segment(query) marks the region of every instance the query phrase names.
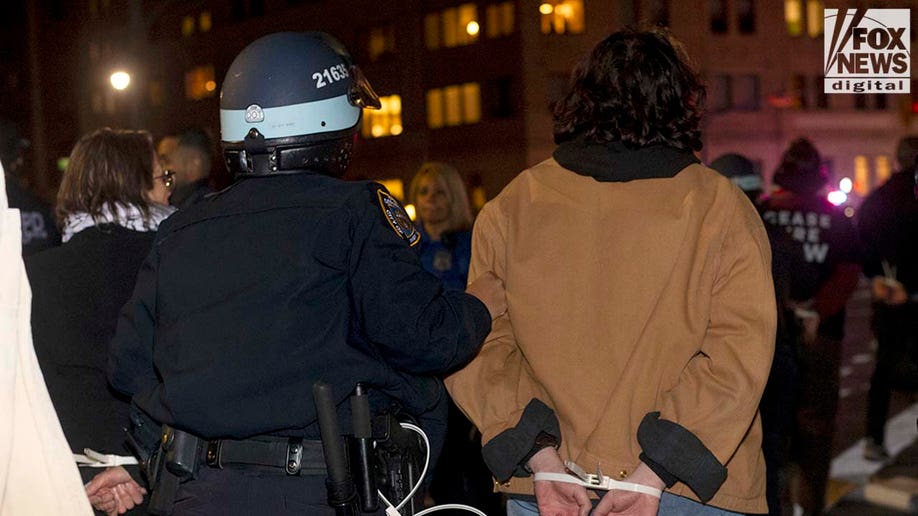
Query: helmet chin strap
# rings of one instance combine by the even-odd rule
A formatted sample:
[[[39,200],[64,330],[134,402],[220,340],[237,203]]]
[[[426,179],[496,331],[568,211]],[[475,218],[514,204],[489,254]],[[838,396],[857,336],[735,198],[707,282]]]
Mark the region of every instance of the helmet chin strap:
[[[340,178],[348,168],[355,135],[316,142],[289,145],[281,147],[275,146],[268,146],[264,137],[256,128],[249,131],[243,143],[244,149],[236,155],[237,163],[231,167],[239,176],[261,176],[299,173],[309,171]],[[228,159],[233,159],[228,153]]]

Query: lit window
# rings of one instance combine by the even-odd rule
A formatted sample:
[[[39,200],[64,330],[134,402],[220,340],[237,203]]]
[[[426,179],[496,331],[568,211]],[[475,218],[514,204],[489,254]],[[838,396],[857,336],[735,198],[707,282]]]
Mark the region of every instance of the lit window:
[[[815,38],[822,36],[824,28],[824,2],[821,0],[807,0],[807,33],[810,37]]]
[[[425,44],[428,49],[437,49],[440,45],[439,37],[440,31],[440,26],[439,15],[436,13],[432,13],[425,16]]]
[[[480,88],[478,83],[466,83],[461,86],[462,92],[462,119],[464,123],[474,123],[481,120],[481,97]]]
[[[374,61],[386,54],[390,54],[395,52],[395,29],[394,25],[390,24],[385,26],[372,28],[369,32],[367,43],[367,49],[369,60]]]
[[[892,172],[889,159],[886,155],[876,156],[875,162],[876,168],[875,186],[879,186],[885,183],[890,177]]]
[[[200,100],[215,95],[216,85],[213,65],[205,65],[196,67],[185,73],[185,94],[187,99],[192,100]]]
[[[488,37],[495,38],[512,34],[514,31],[514,26],[515,6],[513,2],[505,2],[498,4],[493,4],[488,6],[486,12],[486,29]]]
[[[210,11],[203,11],[199,16],[198,24],[200,32],[207,32],[211,30],[212,26],[212,17]]]
[[[542,33],[547,34],[582,33],[584,30],[584,21],[583,4],[582,0],[553,0],[555,1],[544,2],[538,7],[541,14],[541,29]]]
[[[469,3],[459,6],[458,11],[457,43],[461,45],[466,45],[476,42],[478,38],[479,28],[477,12],[477,5]]]
[[[401,179],[395,178],[390,179],[382,179],[374,180],[386,188],[390,194],[400,201],[404,201],[404,183]]]
[[[480,85],[476,83],[466,83],[461,85],[452,85],[439,89],[435,89],[427,91],[427,109],[428,127],[433,128],[439,128],[445,126],[454,126],[479,122],[482,115]]]
[[[386,136],[400,135],[403,131],[401,112],[401,100],[399,95],[392,95],[380,97],[381,108],[377,110],[364,109],[363,114],[363,121],[361,130],[361,134],[366,138],[376,138]]]
[[[788,34],[791,36],[799,36],[803,34],[804,25],[803,20],[803,13],[802,0],[785,0],[785,20]]]
[[[854,189],[859,195],[864,196],[869,193],[869,170],[868,161],[866,156],[861,155],[854,158],[854,174],[855,178],[854,185]]]
[[[444,123],[443,102],[443,97],[442,90],[438,89],[434,89],[427,92],[426,98],[428,126],[431,128],[438,128],[443,127]]]
[[[449,126],[453,126],[461,124],[462,118],[460,86],[455,85],[444,87],[445,119],[445,124]]]
[[[189,36],[193,34],[195,29],[195,19],[193,15],[189,15],[184,17],[183,16],[181,28],[183,36]]]
[[[443,11],[441,15],[442,27],[442,45],[445,47],[455,47],[458,43],[457,29],[458,25],[458,14],[457,9],[451,8]]]

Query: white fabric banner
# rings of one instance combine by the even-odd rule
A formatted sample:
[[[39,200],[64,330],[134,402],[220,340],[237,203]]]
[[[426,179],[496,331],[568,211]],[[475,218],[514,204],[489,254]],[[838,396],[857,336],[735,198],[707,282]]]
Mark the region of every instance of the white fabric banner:
[[[21,256],[21,231],[19,210],[9,209],[4,180],[0,182],[0,516],[22,516],[62,514],[80,516],[93,514],[70,450],[51,402],[33,347],[30,321],[31,293]]]

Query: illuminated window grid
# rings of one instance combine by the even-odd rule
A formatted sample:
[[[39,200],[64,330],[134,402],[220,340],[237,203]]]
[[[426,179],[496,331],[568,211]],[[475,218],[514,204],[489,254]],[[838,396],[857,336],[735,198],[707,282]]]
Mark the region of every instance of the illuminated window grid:
[[[361,130],[361,134],[366,138],[377,138],[387,136],[397,136],[403,132],[403,128],[401,114],[401,100],[400,95],[392,95],[388,96],[380,97],[380,102],[381,106],[379,110],[375,110],[365,109],[363,113],[364,117]]]
[[[890,177],[892,173],[889,156],[881,155],[875,158],[875,180],[874,185],[878,187],[886,182]]]
[[[784,5],[785,22],[787,31],[790,36],[801,36],[804,30],[803,9],[803,0],[785,0]]]
[[[515,7],[514,3],[509,1],[498,4],[492,4],[486,7],[486,33],[489,38],[496,38],[512,34],[515,27]]]
[[[374,61],[384,54],[395,52],[395,30],[394,25],[390,25],[376,27],[371,29],[368,37],[367,46],[368,55],[370,60]]]
[[[181,29],[183,36],[187,37],[192,35],[195,31],[195,17],[192,15],[187,15],[182,18]]]
[[[460,85],[452,85],[441,88],[429,90],[427,94],[427,110],[428,126],[433,129],[449,126],[478,123],[481,119],[481,102],[480,85],[476,83],[465,83]]]
[[[582,33],[584,30],[584,17],[583,4],[582,0],[558,0],[540,3],[539,10],[541,17],[541,33],[548,34]]]
[[[812,38],[817,38],[823,36],[824,26],[824,10],[825,6],[823,0],[807,0],[807,35]]]
[[[477,41],[480,29],[476,4],[468,3],[438,12],[430,13],[425,16],[425,44],[428,49],[435,49],[441,47],[449,48],[471,44]]]
[[[213,64],[195,67],[185,73],[185,95],[188,100],[199,100],[216,95],[216,85]]]
[[[199,14],[198,20],[198,27],[200,32],[209,32],[212,27],[212,16],[210,11],[204,11]]]
[[[854,191],[862,196],[866,196],[870,192],[869,177],[869,166],[867,157],[862,155],[854,157],[854,174],[855,178],[854,185]]]

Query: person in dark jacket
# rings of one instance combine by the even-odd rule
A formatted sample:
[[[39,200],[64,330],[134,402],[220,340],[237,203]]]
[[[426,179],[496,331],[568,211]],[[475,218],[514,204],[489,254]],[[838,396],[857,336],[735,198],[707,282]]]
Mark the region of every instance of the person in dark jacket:
[[[865,444],[864,457],[869,460],[880,461],[889,459],[889,454],[884,445],[886,421],[893,387],[918,389],[918,202],[914,195],[915,185],[913,181],[918,153],[918,136],[902,138],[898,145],[897,156],[900,168],[887,182],[870,194],[864,202],[859,213],[858,230],[864,249],[863,272],[872,282],[873,302],[873,326],[877,341],[877,353],[875,370],[871,378],[866,421],[867,440]]]
[[[177,208],[182,209],[198,202],[214,191],[211,185],[211,174],[213,149],[211,138],[204,129],[193,128],[186,130],[175,136],[168,136],[161,141],[161,150],[160,154],[164,167],[174,172],[176,185],[169,203]]]
[[[827,180],[818,151],[808,139],[800,138],[790,143],[774,176],[774,182],[781,188],[761,203],[760,210],[766,225],[787,233],[793,240],[793,255],[797,263],[790,286],[790,307],[795,316],[794,324],[799,328],[799,371],[800,393],[798,399],[791,460],[800,466],[797,494],[805,514],[823,514],[839,392],[839,373],[846,304],[858,282],[860,267],[860,256],[856,233],[850,220],[826,199],[823,190]]]
[[[51,207],[24,185],[23,170],[24,161],[23,152],[29,145],[29,141],[21,137],[18,128],[14,122],[0,118],[0,160],[3,166],[5,183],[10,207],[20,209],[23,258],[43,250],[59,245],[61,237],[52,214]]]
[[[141,263],[150,250],[157,227],[174,209],[167,205],[171,180],[164,176],[155,154],[150,134],[143,131],[117,131],[105,128],[86,135],[74,146],[57,195],[58,215],[63,224],[63,245],[27,257],[25,264],[33,294],[31,319],[35,350],[53,403],[65,435],[74,453],[81,454],[88,448],[104,454],[129,455],[122,428],[128,415],[128,400],[108,387],[106,374],[108,344],[114,333],[119,311],[130,296]],[[98,470],[81,468],[84,481],[88,481]]]
[[[183,465],[196,471],[192,476],[179,476],[170,455],[154,484],[150,505],[175,514],[335,514],[329,503],[313,389],[320,381],[330,386],[344,431],[351,429],[347,399],[359,382],[368,390],[370,415],[401,413],[411,417],[429,434],[443,433],[447,395],[439,376],[470,359],[489,331],[492,317],[506,310],[502,286],[494,276],[468,287],[476,296],[446,289],[421,267],[415,248],[420,237],[399,203],[377,182],[342,182],[363,107],[379,107],[378,99],[342,45],[326,34],[285,32],[265,36],[246,47],[229,67],[221,94],[221,130],[225,158],[237,179],[230,187],[176,213],[160,228],[152,250],[140,270],[133,296],[124,307],[111,348],[109,373],[112,386],[130,397],[142,414],[188,442],[206,443],[209,456],[195,455]],[[431,454],[436,457],[443,435],[432,435]]]

